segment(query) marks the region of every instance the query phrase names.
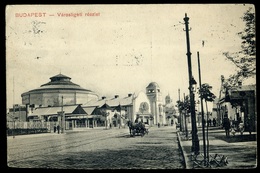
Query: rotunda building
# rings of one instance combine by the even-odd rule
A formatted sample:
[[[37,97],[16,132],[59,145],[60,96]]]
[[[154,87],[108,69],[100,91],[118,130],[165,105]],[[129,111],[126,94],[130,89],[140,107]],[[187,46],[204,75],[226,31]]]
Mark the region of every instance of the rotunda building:
[[[92,91],[84,88],[80,87],[81,86],[72,82],[71,83],[71,78],[62,74],[58,74],[58,75],[51,77],[49,82],[40,86],[40,87],[21,94],[22,100],[22,104],[31,106],[36,107],[40,106],[45,107],[67,105],[84,104],[90,101],[93,101],[98,100],[98,95]]]

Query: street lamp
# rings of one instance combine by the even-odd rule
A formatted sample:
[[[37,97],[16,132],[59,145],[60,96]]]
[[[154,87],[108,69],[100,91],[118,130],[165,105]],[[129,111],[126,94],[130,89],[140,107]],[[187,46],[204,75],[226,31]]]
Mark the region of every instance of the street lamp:
[[[188,18],[186,13],[185,12],[185,16],[183,19],[185,22],[186,39],[187,47],[187,54],[186,52],[188,64],[189,83],[190,104],[191,117],[192,123],[192,146],[191,151],[195,153],[196,155],[199,154],[199,149],[200,149],[199,145],[199,141],[198,137],[197,132],[195,109],[194,92],[194,91],[196,88],[195,86],[197,83],[194,79],[192,75],[191,55],[190,48],[189,31],[189,25],[188,27],[189,21],[189,16]]]
[[[195,80],[193,76],[191,79],[191,86],[192,84],[191,89],[194,94],[196,92],[197,84],[196,80]]]
[[[199,141],[197,131],[196,115],[195,108],[195,95],[194,93],[196,92],[197,84],[196,80],[192,77],[191,77],[189,90],[190,92],[190,109],[192,125],[192,147],[191,151],[195,153],[196,155],[199,154],[200,147],[199,145]]]

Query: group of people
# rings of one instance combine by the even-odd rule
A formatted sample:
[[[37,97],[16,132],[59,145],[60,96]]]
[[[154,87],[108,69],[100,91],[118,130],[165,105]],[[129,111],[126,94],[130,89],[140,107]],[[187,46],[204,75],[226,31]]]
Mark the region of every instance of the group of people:
[[[61,126],[57,125],[58,126],[54,125],[54,132],[55,134],[57,130],[58,135],[60,132],[60,127]]]
[[[251,134],[253,130],[253,126],[252,121],[249,116],[245,122],[245,125],[244,123],[241,119],[240,117],[237,122],[233,122],[231,125],[230,119],[227,117],[226,116],[223,120],[223,127],[225,130],[226,135],[227,137],[230,136],[230,131],[239,131],[241,134],[242,135],[245,129],[244,125],[245,126],[246,126],[250,135],[251,135]]]
[[[212,122],[213,124],[213,126],[216,127],[216,119],[214,117],[213,120],[209,119],[208,120],[208,126],[212,126]]]

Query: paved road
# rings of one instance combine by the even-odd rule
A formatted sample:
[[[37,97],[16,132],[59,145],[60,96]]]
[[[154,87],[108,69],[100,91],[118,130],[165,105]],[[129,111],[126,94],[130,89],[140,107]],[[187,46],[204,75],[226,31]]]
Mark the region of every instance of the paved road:
[[[129,132],[127,128],[123,129],[111,129],[107,130],[101,129],[93,129],[77,132],[68,132],[65,134],[42,134],[11,137],[7,137],[7,151],[8,167],[31,168],[80,169],[183,169],[183,159],[178,146],[176,133],[174,127],[151,127],[149,133],[149,135],[132,137],[129,136]]]

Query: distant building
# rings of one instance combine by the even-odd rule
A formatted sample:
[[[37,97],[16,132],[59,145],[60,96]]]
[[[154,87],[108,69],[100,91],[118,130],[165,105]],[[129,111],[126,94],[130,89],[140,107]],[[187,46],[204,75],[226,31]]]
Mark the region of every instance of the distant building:
[[[7,121],[27,121],[27,112],[28,114],[27,110],[26,105],[15,104],[14,103],[13,108],[9,108],[9,110],[7,114]]]
[[[176,123],[177,113],[177,111],[176,111],[174,103],[173,103],[171,98],[169,94],[165,97],[165,101],[164,110],[166,120],[166,124],[170,125],[174,125],[172,124]]]
[[[83,109],[95,109],[95,111],[93,111],[92,116],[89,118],[90,124],[97,124],[104,123],[104,116],[102,119],[102,114],[106,113],[107,115],[106,119],[107,117],[108,124],[112,124],[113,128],[115,126],[121,126],[125,125],[128,121],[132,121],[133,122],[137,119],[145,124],[153,124],[152,120],[152,116],[150,107],[150,103],[145,93],[141,92],[136,95],[137,94],[127,94],[129,95],[125,97],[121,97],[118,95],[116,95],[112,98],[106,98],[104,95],[101,100],[96,101],[92,101],[86,104],[82,105]]]
[[[142,92],[135,94],[131,93],[123,97],[116,95],[112,98],[107,98],[104,96],[99,99],[97,94],[89,90],[82,88],[78,85],[71,82],[71,78],[61,74],[51,77],[51,81],[40,86],[39,88],[31,90],[22,94],[22,102],[25,106],[23,108],[25,115],[22,121],[45,122],[61,123],[62,116],[65,117],[65,130],[85,127],[90,128],[101,126],[118,127],[125,126],[128,121],[140,121],[147,125],[151,125],[160,123],[161,125],[166,124],[164,106],[160,89],[157,83],[151,82],[146,88],[146,93]],[[171,102],[166,101],[167,109]],[[12,120],[13,116],[8,116],[10,121]],[[14,115],[18,114],[17,109]],[[64,115],[59,113],[64,111]]]
[[[92,100],[98,100],[98,95],[92,91],[81,87],[79,85],[72,82],[70,77],[60,74],[57,75],[50,78],[51,81],[47,83],[42,85],[38,88],[29,91],[24,93],[21,95],[22,99],[22,104],[27,105],[28,105],[33,108],[33,107],[37,107],[42,106],[42,107],[53,106],[69,105],[78,104],[83,104]]]
[[[154,124],[159,124],[157,123],[164,124],[165,124],[165,116],[163,110],[163,103],[162,94],[159,85],[155,82],[151,82],[146,88],[146,94],[150,102],[151,108],[151,113],[153,118]]]

